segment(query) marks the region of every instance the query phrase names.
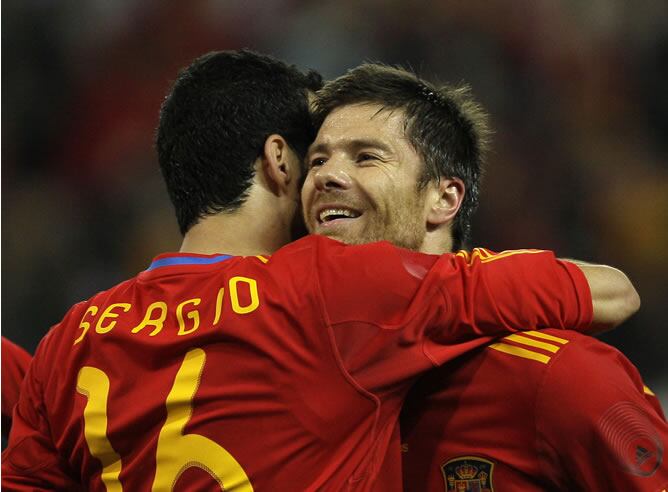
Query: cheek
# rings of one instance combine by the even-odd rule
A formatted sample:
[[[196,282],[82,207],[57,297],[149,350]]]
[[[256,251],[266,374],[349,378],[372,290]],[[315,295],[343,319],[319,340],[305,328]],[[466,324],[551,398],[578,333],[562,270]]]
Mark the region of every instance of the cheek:
[[[392,175],[386,169],[370,169],[365,173],[359,173],[358,182],[362,191],[370,200],[374,202],[376,208],[383,210],[387,209],[389,205],[393,202],[393,198],[397,192],[397,185]]]
[[[386,197],[387,198],[386,205],[395,222],[405,224],[406,220],[419,222],[422,218],[421,216],[422,206],[416,189],[412,186],[402,186]]]

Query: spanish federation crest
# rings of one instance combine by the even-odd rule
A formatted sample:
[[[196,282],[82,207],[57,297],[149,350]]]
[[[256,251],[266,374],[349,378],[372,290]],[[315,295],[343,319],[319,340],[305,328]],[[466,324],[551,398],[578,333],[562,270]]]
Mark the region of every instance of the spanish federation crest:
[[[446,492],[494,492],[492,479],[494,463],[483,458],[472,456],[463,456],[451,460],[441,465],[441,469],[444,479]]]

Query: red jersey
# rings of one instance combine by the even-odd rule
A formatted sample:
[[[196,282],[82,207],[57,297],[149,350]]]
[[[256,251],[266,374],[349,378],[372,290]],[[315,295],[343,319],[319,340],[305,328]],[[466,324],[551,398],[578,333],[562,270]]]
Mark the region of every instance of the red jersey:
[[[558,490],[597,492],[610,491],[663,491],[668,485],[668,466],[665,461],[668,442],[668,427],[658,400],[644,384],[636,368],[616,349],[595,339],[570,331],[546,330],[509,336],[426,375],[408,395],[401,421],[404,441],[403,466],[405,490],[425,492],[464,491],[535,491]]]
[[[311,236],[280,249],[271,258],[168,254],[157,257],[147,271],[72,308],[41,342],[27,376],[15,415],[15,429],[2,459],[2,482],[13,490],[72,489],[79,485],[90,491],[203,490],[253,491],[366,490],[374,479],[395,427],[405,395],[416,376],[484,343],[480,335],[548,325],[588,327],[592,316],[591,296],[585,279],[578,267],[555,259],[553,253],[536,251],[428,256],[392,247],[388,242],[350,247],[326,238]]]
[[[1,401],[2,429],[3,443],[7,437],[11,426],[13,409],[19,398],[19,390],[24,377],[31,360],[30,354],[20,347],[3,336],[1,340]]]

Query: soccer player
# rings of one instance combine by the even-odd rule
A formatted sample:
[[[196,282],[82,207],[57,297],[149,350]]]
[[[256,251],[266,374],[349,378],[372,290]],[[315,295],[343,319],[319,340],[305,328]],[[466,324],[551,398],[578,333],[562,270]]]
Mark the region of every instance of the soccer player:
[[[308,109],[308,92],[317,88],[318,80],[269,57],[246,51],[213,53],[200,58],[179,75],[161,111],[157,142],[159,160],[184,238],[180,253],[160,254],[143,273],[74,306],[41,342],[23,385],[8,449],[3,453],[2,482],[9,490],[204,490],[253,491],[368,490],[387,449],[405,394],[417,375],[479,345],[479,336],[550,326],[573,326],[586,331],[594,323],[617,323],[637,308],[637,294],[623,273],[603,267],[580,267],[540,251],[502,256],[493,261],[418,254],[383,243],[351,247],[321,236],[309,236],[286,246],[298,203],[303,157],[314,133]]]
[[[18,400],[20,387],[31,360],[30,354],[22,348],[3,336],[1,337],[1,380],[2,384],[1,389],[2,439],[2,448],[5,449],[11,425],[13,408]]]
[[[601,491],[618,490],[661,490],[668,485],[668,469],[664,459],[668,430],[659,402],[643,382],[637,370],[619,351],[597,340],[572,331],[551,329],[510,335],[479,348],[423,377],[407,398],[402,417],[404,485],[406,491],[565,490]],[[487,131],[484,115],[463,88],[438,88],[405,71],[368,63],[325,85],[315,100],[316,120],[323,123],[308,155],[310,169],[302,192],[308,230],[354,244],[384,239],[408,248],[436,253],[460,248],[467,238],[470,218],[477,201]],[[400,465],[397,454],[389,453],[377,485],[378,491],[392,488]],[[483,249],[460,255],[485,262],[500,257]]]

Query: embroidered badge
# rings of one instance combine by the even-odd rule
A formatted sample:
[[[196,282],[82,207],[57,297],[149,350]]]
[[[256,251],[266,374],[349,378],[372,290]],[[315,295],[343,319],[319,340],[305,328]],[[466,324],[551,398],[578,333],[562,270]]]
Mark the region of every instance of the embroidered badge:
[[[463,456],[452,459],[441,465],[441,469],[444,479],[446,492],[494,492],[492,478],[494,466],[494,462],[475,456]]]

